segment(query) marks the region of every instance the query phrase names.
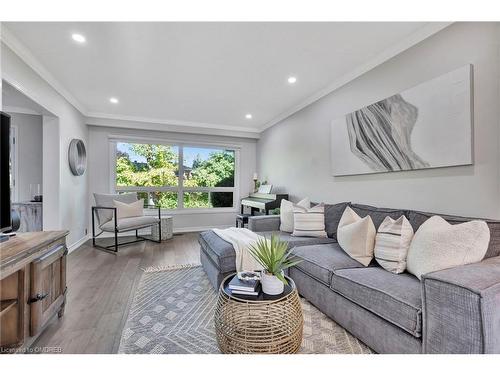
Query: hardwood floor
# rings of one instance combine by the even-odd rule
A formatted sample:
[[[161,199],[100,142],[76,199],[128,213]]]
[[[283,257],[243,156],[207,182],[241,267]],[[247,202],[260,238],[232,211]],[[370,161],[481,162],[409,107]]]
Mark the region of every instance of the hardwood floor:
[[[149,266],[164,266],[182,264],[199,264],[199,246],[197,242],[198,233],[177,234],[170,240],[159,244],[147,241],[122,247],[116,255],[93,248],[90,241],[69,255],[67,261],[67,281],[68,291],[65,315],[60,320],[54,319],[46,330],[34,344],[33,347],[51,347],[63,353],[116,353],[118,349],[121,333],[132,297],[142,269]]]

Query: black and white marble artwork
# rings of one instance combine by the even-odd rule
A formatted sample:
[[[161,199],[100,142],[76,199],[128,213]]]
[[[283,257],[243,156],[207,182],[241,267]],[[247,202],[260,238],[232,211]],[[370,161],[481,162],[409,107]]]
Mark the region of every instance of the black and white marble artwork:
[[[332,122],[331,131],[331,159],[333,176],[400,171],[471,164],[472,160],[471,75],[472,67],[468,65],[461,68],[421,84],[413,88],[391,96],[350,113],[343,117]]]
[[[420,158],[411,148],[411,133],[418,117],[418,108],[405,100],[401,95],[397,94],[347,115],[347,126],[351,151],[374,171],[390,171],[416,169],[428,167],[429,163]]]

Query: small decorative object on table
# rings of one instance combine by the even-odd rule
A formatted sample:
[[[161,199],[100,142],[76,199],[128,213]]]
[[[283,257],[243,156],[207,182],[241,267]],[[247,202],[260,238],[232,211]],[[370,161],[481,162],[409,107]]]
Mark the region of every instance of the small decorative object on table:
[[[41,191],[41,186],[38,182],[38,184],[30,184],[30,190],[31,202],[41,202],[43,201],[43,197]]]
[[[283,293],[284,287],[287,283],[283,270],[293,266],[301,262],[298,258],[291,257],[288,248],[288,243],[285,241],[281,241],[277,234],[272,234],[270,240],[263,238],[260,239],[254,244],[249,247],[249,251],[251,254],[263,268],[261,275],[261,280],[263,292],[270,295],[278,295]]]
[[[241,271],[243,272],[238,272],[237,275],[238,279],[247,281],[250,280],[260,280],[260,274],[259,272],[251,271]]]
[[[253,176],[254,186],[254,192],[257,192],[258,190],[258,176],[256,172],[255,172]]]
[[[171,216],[162,216],[161,219],[161,241],[167,240],[172,238],[173,236],[173,217]],[[156,241],[159,241],[159,229],[157,225],[151,227],[151,234],[152,238]]]
[[[253,296],[257,297],[260,292],[260,275],[255,272],[238,272],[229,282],[228,287],[232,295],[236,295]]]

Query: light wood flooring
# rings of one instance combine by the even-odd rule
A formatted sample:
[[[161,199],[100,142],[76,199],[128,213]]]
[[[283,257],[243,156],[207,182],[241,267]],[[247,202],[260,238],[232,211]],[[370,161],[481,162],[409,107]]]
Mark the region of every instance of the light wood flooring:
[[[89,242],[67,256],[67,282],[68,292],[65,313],[61,320],[54,319],[33,346],[61,348],[62,353],[117,353],[122,330],[126,319],[129,305],[142,269],[149,266],[162,266],[182,264],[199,264],[199,246],[197,241],[198,233],[177,234],[172,239],[159,244],[147,241],[121,247],[116,255],[93,248]]]

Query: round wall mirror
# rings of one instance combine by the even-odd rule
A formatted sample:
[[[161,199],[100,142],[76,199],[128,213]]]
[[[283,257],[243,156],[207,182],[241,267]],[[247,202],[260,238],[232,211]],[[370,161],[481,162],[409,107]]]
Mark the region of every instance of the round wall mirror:
[[[71,171],[75,176],[79,176],[83,175],[86,169],[86,151],[85,146],[82,140],[78,139],[73,139],[70,143],[69,147],[68,156],[69,164]]]

